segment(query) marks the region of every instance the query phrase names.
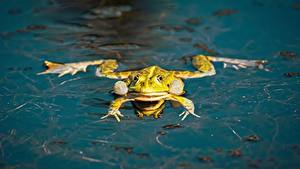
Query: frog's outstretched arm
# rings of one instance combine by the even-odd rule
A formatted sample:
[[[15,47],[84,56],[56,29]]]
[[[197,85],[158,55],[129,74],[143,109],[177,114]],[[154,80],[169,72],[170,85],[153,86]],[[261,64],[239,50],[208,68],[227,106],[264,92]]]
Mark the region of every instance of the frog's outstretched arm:
[[[174,75],[177,77],[185,79],[190,78],[199,78],[207,76],[212,76],[216,74],[216,72],[214,66],[209,58],[203,55],[199,55],[193,57],[192,63],[193,65],[197,70],[198,71],[174,71]]]
[[[105,116],[101,117],[101,119],[104,119],[110,116],[114,116],[119,123],[120,121],[120,117],[124,117],[123,116],[119,110],[122,104],[129,101],[133,101],[135,99],[125,97],[121,97],[119,98],[118,98],[113,101],[112,102],[110,106],[109,111]]]
[[[181,96],[175,95],[170,94],[168,98],[166,99],[176,101],[180,103],[186,110],[178,116],[183,116],[181,120],[183,120],[190,114],[191,114],[197,117],[201,117],[199,115],[195,114],[195,110],[194,105],[192,101],[186,98]]]

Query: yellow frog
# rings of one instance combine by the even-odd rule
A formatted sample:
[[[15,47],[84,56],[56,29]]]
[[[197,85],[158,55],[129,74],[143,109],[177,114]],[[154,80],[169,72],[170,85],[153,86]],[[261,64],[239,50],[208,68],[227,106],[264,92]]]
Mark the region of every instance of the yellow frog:
[[[96,76],[114,79],[121,79],[115,83],[113,89],[115,94],[120,96],[117,99],[113,100],[106,115],[101,118],[102,119],[112,116],[120,123],[120,117],[124,117],[119,110],[122,104],[129,101],[133,102],[134,107],[136,108],[138,117],[148,116],[152,116],[155,118],[159,118],[162,111],[164,109],[165,101],[169,100],[177,102],[182,105],[185,109],[184,113],[179,114],[183,120],[190,114],[196,117],[201,117],[196,114],[193,102],[187,98],[183,97],[184,91],[184,86],[183,79],[192,78],[198,78],[215,75],[216,73],[214,66],[211,62],[224,62],[224,67],[228,64],[237,69],[241,68],[245,68],[249,66],[256,66],[263,69],[263,64],[267,62],[263,60],[246,60],[214,57],[212,56],[199,55],[192,57],[192,64],[198,70],[194,71],[181,71],[167,70],[163,69],[158,66],[151,66],[140,70],[132,71],[114,72],[118,67],[117,61],[112,59],[81,62],[64,64],[45,61],[45,65],[49,68],[47,70],[37,74],[46,74],[50,73],[59,74],[59,77],[67,74],[71,74],[73,75],[80,71],[86,71],[86,68],[90,65],[97,65]]]

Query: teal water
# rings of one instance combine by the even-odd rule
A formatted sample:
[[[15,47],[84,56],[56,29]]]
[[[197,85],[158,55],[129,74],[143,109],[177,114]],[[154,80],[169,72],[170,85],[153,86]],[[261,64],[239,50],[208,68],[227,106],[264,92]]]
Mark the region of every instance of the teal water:
[[[91,0],[85,2],[64,0],[40,1],[2,0],[0,10],[1,23],[0,30],[0,55],[1,59],[0,76],[0,168],[128,168],[291,168],[300,168],[300,117],[299,113],[300,85],[299,75],[288,76],[287,72],[299,72],[300,60],[300,1],[277,0],[215,1],[195,0],[191,1],[169,0],[145,2],[131,1],[123,1],[119,3],[108,1],[99,2]],[[39,76],[35,74],[44,70],[42,64],[44,60],[68,62],[113,58],[120,62],[120,70],[133,69],[153,65],[158,65],[167,69],[193,69],[187,57],[196,54],[210,54],[225,57],[268,60],[267,71],[252,68],[239,70],[223,69],[221,64],[216,64],[217,72],[216,76],[199,79],[186,80],[186,97],[194,101],[197,113],[202,115],[200,119],[190,116],[183,122],[177,115],[184,110],[167,105],[162,117],[157,120],[150,118],[139,119],[135,115],[131,104],[126,104],[121,110],[125,116],[119,124],[113,119],[99,120],[107,111],[109,103],[115,97],[110,93],[115,80],[94,77],[94,68],[90,68],[87,73],[80,73],[74,76],[69,75],[59,78],[54,75]],[[130,7],[130,11],[125,12],[120,16],[110,18],[100,17],[96,18],[90,11],[100,5],[120,5]],[[121,43],[130,43],[126,47]],[[174,124],[171,129],[166,126]]]

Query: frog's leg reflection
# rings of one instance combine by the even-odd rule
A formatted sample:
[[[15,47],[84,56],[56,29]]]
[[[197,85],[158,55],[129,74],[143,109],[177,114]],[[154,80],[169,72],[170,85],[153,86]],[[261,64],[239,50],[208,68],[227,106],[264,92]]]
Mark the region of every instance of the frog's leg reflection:
[[[192,62],[193,66],[198,70],[196,71],[174,71],[174,75],[177,77],[185,79],[190,78],[199,78],[207,76],[212,76],[216,74],[216,72],[214,66],[208,57],[207,57],[203,55],[199,55],[195,57],[194,56]]]
[[[118,68],[118,64],[116,60],[105,60],[103,63],[98,66],[96,72],[96,76],[101,77],[105,77],[113,79],[124,79],[128,78],[129,75],[135,71],[130,71],[116,72],[114,71]]]
[[[114,116],[119,123],[120,121],[120,117],[124,117],[123,116],[119,110],[122,104],[129,101],[133,101],[135,99],[125,97],[122,97],[118,98],[113,101],[112,102],[109,108],[109,112],[104,116],[100,118],[102,119],[106,118],[110,116]]]
[[[178,116],[183,116],[181,120],[183,120],[190,114],[191,114],[197,117],[201,117],[199,115],[195,114],[195,112],[194,103],[190,100],[184,97],[176,95],[171,95],[167,98],[170,100],[176,101],[180,103],[186,110]]]

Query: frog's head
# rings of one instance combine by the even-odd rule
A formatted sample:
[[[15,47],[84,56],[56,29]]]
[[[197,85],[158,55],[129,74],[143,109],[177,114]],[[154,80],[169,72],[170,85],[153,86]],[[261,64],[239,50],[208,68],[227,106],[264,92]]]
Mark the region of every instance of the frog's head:
[[[184,85],[181,79],[176,77],[175,77],[173,72],[162,69],[160,67],[156,66],[152,66],[141,70],[133,72],[124,83],[120,82],[120,81],[115,84],[115,93],[122,95],[126,94],[128,92],[132,92],[141,94],[145,94],[158,93],[162,92],[166,93],[170,93],[174,94],[179,95],[184,93],[183,89]]]

